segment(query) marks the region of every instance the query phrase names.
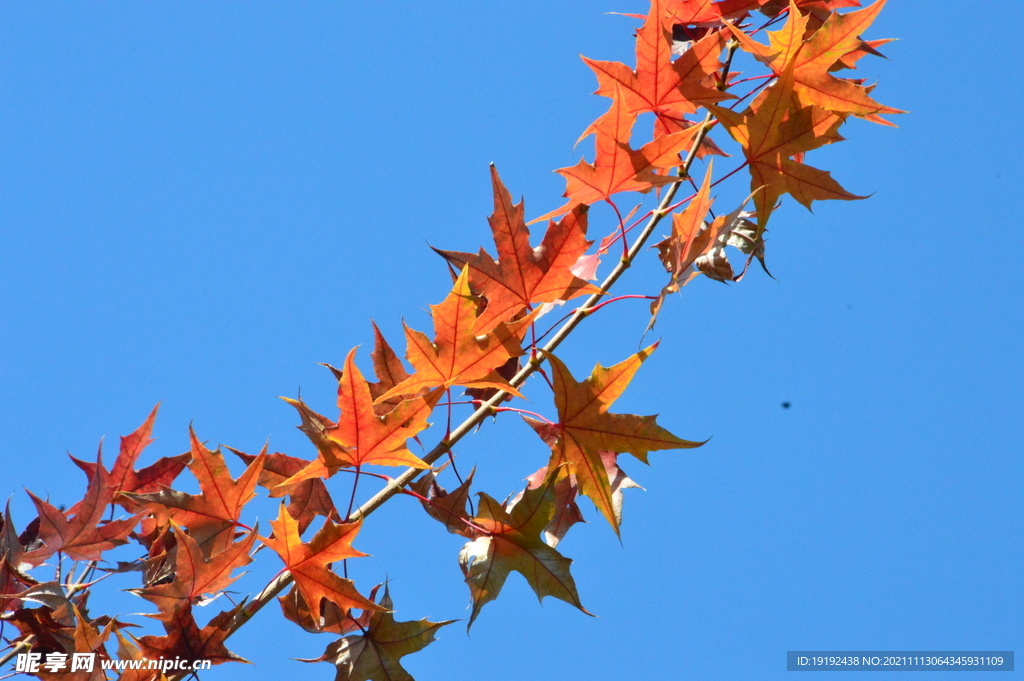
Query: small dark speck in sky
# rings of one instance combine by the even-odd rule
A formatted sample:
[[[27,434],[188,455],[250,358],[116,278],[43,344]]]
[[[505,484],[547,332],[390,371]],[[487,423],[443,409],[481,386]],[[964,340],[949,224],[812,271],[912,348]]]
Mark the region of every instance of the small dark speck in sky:
[[[791,403],[787,401],[785,401],[781,403],[781,407],[784,409],[788,409],[791,407]]]

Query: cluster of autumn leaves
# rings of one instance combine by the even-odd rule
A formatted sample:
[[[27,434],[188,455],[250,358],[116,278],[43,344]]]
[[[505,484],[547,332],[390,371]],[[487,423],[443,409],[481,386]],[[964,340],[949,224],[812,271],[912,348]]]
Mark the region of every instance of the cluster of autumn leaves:
[[[765,227],[780,198],[787,193],[808,208],[815,199],[856,199],[826,173],[803,163],[806,152],[842,139],[836,130],[851,116],[882,123],[881,115],[900,112],[875,102],[864,82],[835,76],[886,42],[860,39],[886,1],[860,9],[858,0],[655,0],[636,35],[636,66],[585,59],[612,105],[580,137],[594,136],[595,158],[557,171],[566,178],[566,204],[538,219],[551,219],[539,247],[532,245],[522,202],[515,203],[492,166],[494,211],[489,220],[497,255],[438,250],[453,270],[453,289],[432,311],[433,337],[405,326],[407,368],[374,325],[373,382],[363,377],[353,348],[341,369],[330,368],[338,382],[338,420],[319,414],[302,401],[289,399],[317,453],[311,460],[265,450],[256,456],[230,449],[246,466],[238,478],[231,477],[222,450],[209,450],[192,431],[190,452],[135,469],[150,436],[156,412],[122,442],[114,467],[76,460],[88,479],[85,498],[65,511],[31,494],[39,515],[19,535],[7,510],[0,526],[0,611],[14,649],[54,655],[94,652],[104,659],[115,640],[119,659],[208,659],[216,663],[239,660],[224,641],[277,593],[284,616],[308,631],[338,635],[319,659],[335,663],[338,679],[410,679],[398,660],[430,643],[437,629],[451,622],[396,622],[387,586],[363,594],[337,570],[340,563],[366,555],[353,547],[365,513],[339,512],[330,489],[353,489],[361,474],[393,480],[378,467],[408,467],[406,493],[420,498],[424,511],[466,542],[458,557],[472,599],[471,626],[485,604],[497,598],[511,570],[523,575],[539,597],[554,596],[585,611],[558,542],[583,517],[577,502],[584,495],[618,534],[624,489],[636,485],[619,466],[618,456],[627,453],[645,462],[650,451],[699,446],[661,428],[653,417],[608,412],[654,346],[578,381],[559,358],[536,342],[538,321],[557,304],[587,295],[584,314],[607,292],[592,282],[600,256],[632,229],[627,215],[599,248],[588,255],[587,223],[590,205],[627,193],[678,187],[696,158],[708,160],[703,182],[691,198],[647,213],[654,223],[685,202],[657,250],[670,280],[651,305],[655,316],[667,298],[701,273],[720,281],[739,280],[724,250],[728,245],[763,264]],[[548,464],[528,477],[522,493],[502,503],[480,491],[472,504],[472,472],[451,492],[440,486],[434,463],[452,447],[451,408],[460,387],[477,410],[467,425],[516,408],[502,407],[534,372],[554,394],[555,416],[522,416],[550,451]],[[139,572],[143,586],[131,590],[152,605],[165,634],[134,637],[126,621],[87,614],[89,586],[103,572]],[[739,167],[750,170],[752,212],[743,205],[710,221],[713,156],[727,156],[709,133],[720,124],[743,151]],[[231,585],[261,543],[279,556],[283,571],[270,590],[221,612],[200,627],[195,611]],[[283,503],[267,537],[245,524],[242,514],[259,486]],[[449,414],[446,435],[425,460],[410,449],[441,408]],[[731,69],[737,49],[752,56],[768,73],[746,78]],[[128,542],[140,546],[137,560],[108,565],[103,553]],[[634,124],[642,114],[653,114],[651,141],[632,148]],[[186,466],[198,482],[200,495],[187,494],[172,487]],[[104,678],[103,671],[71,671],[39,671],[40,678]],[[57,566],[54,580],[40,582],[31,572],[48,562]],[[121,679],[160,679],[159,670],[128,670]],[[775,23],[765,45],[754,36]],[[754,24],[756,10],[768,25]]]

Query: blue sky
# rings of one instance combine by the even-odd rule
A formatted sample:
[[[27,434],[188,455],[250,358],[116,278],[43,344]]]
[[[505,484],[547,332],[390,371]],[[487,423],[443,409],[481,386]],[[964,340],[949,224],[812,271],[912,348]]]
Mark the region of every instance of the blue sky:
[[[314,455],[281,395],[296,396],[331,414],[333,382],[318,361],[339,365],[356,344],[366,370],[373,318],[398,348],[402,321],[429,330],[425,307],[445,297],[449,275],[427,244],[454,250],[490,249],[488,164],[493,161],[532,217],[559,205],[564,182],[550,170],[578,161],[572,142],[606,106],[579,55],[632,62],[631,20],[607,12],[646,12],[646,2],[513,3],[97,4],[6,3],[0,11],[0,487],[21,527],[34,515],[22,486],[66,504],[81,498],[85,481],[65,452],[87,459],[105,435],[109,464],[117,441],[162,402],[149,460],[186,451],[188,424],[212,444]],[[625,460],[622,465],[646,491],[627,490],[622,546],[592,508],[562,544],[592,619],[551,598],[541,607],[518,574],[482,613],[469,637],[458,623],[405,664],[417,679],[782,678],[787,650],[1023,650],[1022,452],[1024,395],[1021,236],[1014,207],[1022,177],[1019,72],[1024,62],[1018,39],[978,17],[1013,17],[1017,2],[981,0],[966,19],[914,2],[889,3],[869,36],[901,38],[861,65],[881,102],[911,111],[889,129],[854,120],[842,130],[848,140],[807,157],[867,201],[817,203],[813,215],[788,199],[772,219],[767,259],[776,282],[757,271],[737,285],[700,280],[667,302],[654,335],[663,341],[615,409],[650,415],[683,438],[712,440],[700,449],[652,454],[652,467]],[[356,546],[375,556],[352,567],[363,590],[389,576],[399,619],[466,619],[468,594],[455,560],[462,543],[401,498],[369,519]],[[258,666],[222,665],[209,679],[334,674],[326,663],[307,668],[288,658],[318,656],[330,639],[300,632],[271,606],[229,646]],[[489,426],[458,448],[460,466],[477,465],[480,488],[501,499],[546,460],[541,443],[511,417]],[[634,353],[647,320],[643,301],[623,301],[591,319],[560,351],[577,377]],[[651,254],[618,285],[619,294],[655,292],[664,278]],[[255,592],[280,566],[265,552],[237,589]],[[94,612],[141,612],[147,602],[117,595],[93,599]],[[744,182],[723,185],[718,205],[731,207],[747,193]],[[613,217],[595,209],[591,236],[608,233]],[[251,512],[265,529],[276,505],[259,501]]]

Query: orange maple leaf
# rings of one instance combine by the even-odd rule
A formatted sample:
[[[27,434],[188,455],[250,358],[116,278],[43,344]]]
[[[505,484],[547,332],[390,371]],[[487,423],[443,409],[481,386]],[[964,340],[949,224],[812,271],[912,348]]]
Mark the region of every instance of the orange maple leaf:
[[[435,330],[435,339],[433,344],[425,334],[405,326],[407,345],[406,357],[417,371],[375,400],[379,403],[397,395],[415,394],[424,389],[457,385],[473,388],[496,388],[517,396],[522,396],[496,370],[512,357],[522,356],[521,338],[534,318],[534,312],[514,322],[499,323],[491,330],[481,334],[476,328],[478,303],[469,288],[470,268],[465,266],[450,293],[441,304],[430,306]]]
[[[410,377],[400,359],[388,343],[375,323],[372,323],[375,338],[374,349],[371,355],[377,382],[369,384],[371,395],[375,401],[396,385]],[[374,410],[379,415],[383,415],[398,405],[402,400],[402,396],[393,396],[386,400],[374,403]],[[341,376],[336,373],[336,377],[340,380]]]
[[[483,606],[498,596],[510,572],[514,570],[523,575],[541,601],[546,596],[553,596],[578,608],[586,614],[591,614],[582,606],[575,583],[569,571],[572,561],[544,542],[541,536],[555,515],[556,505],[554,488],[555,476],[549,476],[548,482],[540,487],[526,490],[514,505],[504,506],[486,494],[479,493],[478,512],[472,523],[486,532],[466,544],[460,552],[459,561],[471,593],[472,611],[468,626],[471,627]]]
[[[497,262],[483,249],[477,254],[434,249],[459,269],[470,266],[470,288],[487,299],[487,305],[476,321],[475,333],[485,333],[501,322],[508,322],[521,312],[537,304],[568,300],[581,295],[597,293],[600,289],[575,275],[571,269],[593,242],[586,240],[587,208],[582,205],[558,222],[550,223],[540,246],[535,249],[530,245],[530,233],[525,223],[523,202],[515,204],[492,163],[491,175],[494,198],[494,211],[489,220],[498,256]]]
[[[39,526],[38,535],[44,545],[25,554],[24,561],[33,565],[38,565],[59,550],[74,560],[100,560],[102,552],[127,542],[127,537],[138,522],[138,517],[103,522],[102,518],[107,506],[112,501],[113,491],[110,484],[110,475],[102,465],[102,454],[98,452],[96,464],[85,464],[71,457],[88,476],[88,484],[84,498],[73,506],[67,514],[29,492],[39,514]]]
[[[599,84],[596,94],[614,98],[618,85],[627,112],[633,114],[652,112],[657,117],[654,137],[682,130],[685,126],[681,116],[687,113],[694,113],[706,103],[714,103],[735,97],[709,85],[710,77],[722,66],[719,57],[726,41],[720,32],[713,33],[695,43],[678,58],[673,61],[673,41],[670,26],[665,20],[665,1],[653,0],[648,17],[636,35],[636,70],[620,62],[583,59],[596,74]]]
[[[191,536],[203,549],[204,555],[211,555],[223,549],[233,541],[235,527],[239,525],[242,509],[255,495],[255,487],[263,466],[265,454],[257,456],[237,480],[233,479],[219,450],[211,451],[198,440],[191,426],[189,430],[192,460],[188,467],[199,483],[201,494],[193,495],[168,488],[149,494],[129,494],[130,498],[147,504],[159,514],[165,514],[178,523],[188,528]]]
[[[663,263],[671,276],[669,284],[664,288],[658,299],[652,303],[652,313],[656,314],[655,307],[659,307],[665,296],[669,293],[677,291],[696,275],[691,266],[694,260],[710,246],[714,236],[706,229],[704,219],[713,202],[710,196],[710,188],[713,166],[709,163],[702,185],[697,194],[687,205],[684,210],[673,215],[672,232],[668,238],[656,245]]]
[[[632,149],[629,142],[637,115],[629,112],[621,86],[615,82],[612,107],[585,130],[580,140],[594,133],[596,151],[594,164],[581,159],[577,165],[556,170],[566,178],[567,185],[564,196],[570,200],[561,207],[533,220],[530,224],[561,215],[582,204],[590,204],[608,199],[616,193],[631,191],[646,193],[654,188],[678,181],[678,177],[655,172],[679,164],[678,154],[691,145],[701,127],[696,126],[658,137],[637,150]]]
[[[607,413],[608,408],[623,392],[640,366],[657,346],[653,345],[609,368],[596,365],[590,377],[581,383],[576,381],[561,360],[549,353],[544,353],[551,365],[556,407],[559,415],[559,423],[550,425],[528,420],[530,424],[553,449],[549,470],[554,470],[564,463],[575,478],[580,492],[590,498],[618,535],[620,524],[611,482],[601,452],[629,453],[647,464],[648,451],[697,447],[704,443],[680,439],[656,423],[656,417]]]
[[[330,469],[342,465],[356,467],[369,464],[430,468],[427,464],[408,450],[407,441],[429,426],[426,420],[443,393],[439,388],[425,395],[400,402],[394,409],[383,416],[377,416],[373,407],[374,402],[370,388],[355,362],[356,349],[354,347],[347,356],[338,391],[338,406],[342,413],[336,429],[327,434],[346,447],[345,455],[338,462],[326,458],[324,462]]]
[[[274,488],[273,497],[292,492],[291,488],[310,479],[330,477],[343,468],[375,465],[426,468],[430,466],[407,449],[407,441],[429,426],[426,420],[443,393],[443,389],[436,389],[425,395],[402,401],[393,409],[381,416],[376,415],[369,383],[363,376],[354,361],[356,349],[352,349],[346,359],[345,368],[339,375],[338,404],[341,414],[337,424],[313,411],[301,401],[283,398],[298,410],[304,423],[300,427],[311,439],[318,448],[318,458]]]
[[[758,219],[758,237],[763,232],[777,201],[783,194],[788,193],[809,210],[813,201],[826,199],[853,200],[865,198],[848,192],[826,172],[799,162],[793,157],[802,158],[803,153],[845,139],[837,133],[846,115],[811,106],[796,109],[793,91],[794,64],[792,61],[776,83],[761,93],[746,111],[741,114],[715,105],[708,106],[734,139],[742,146],[751,174],[751,190],[757,192],[754,200]]]
[[[311,479],[288,488],[289,502],[287,508],[290,514],[298,521],[300,533],[305,531],[311,522],[318,516],[329,517],[337,522],[341,520],[331,497],[322,479]],[[313,462],[308,460],[277,452],[265,456],[264,463],[256,484],[272,492],[271,497],[285,495],[284,491],[279,492],[274,489]],[[229,447],[225,447],[249,466],[257,457]],[[261,453],[266,452],[266,446]]]
[[[860,0],[796,0],[796,5],[800,10],[808,15],[812,22],[812,27],[816,28],[824,22],[832,12],[841,9],[862,6]],[[760,10],[764,15],[774,18],[784,11],[788,11],[790,7],[790,0],[768,0],[763,2]]]
[[[136,512],[140,507],[129,497],[118,493],[122,492],[143,493],[157,492],[162,486],[169,486],[187,465],[191,457],[189,452],[172,457],[163,457],[151,465],[138,471],[134,469],[135,463],[145,448],[154,441],[151,436],[153,425],[160,405],[156,405],[142,425],[129,435],[120,437],[119,454],[110,471],[109,482],[114,502],[131,512]],[[76,462],[88,475],[92,475],[93,462]],[[76,511],[73,506],[68,512]]]
[[[888,125],[893,125],[881,118],[879,114],[898,114],[904,111],[882,105],[869,96],[871,88],[830,74],[846,55],[859,52],[865,45],[859,35],[870,26],[888,0],[878,0],[867,8],[845,14],[831,13],[828,18],[809,38],[805,39],[808,29],[808,16],[801,14],[794,2],[790,0],[789,19],[780,31],[768,32],[770,44],[765,45],[754,40],[734,26],[728,26],[744,50],[752,54],[771,68],[780,79],[787,70],[792,69],[793,92],[801,107],[814,106],[833,112],[850,114]]]
[[[166,678],[159,669],[149,670],[148,665],[134,638],[129,634],[116,629],[115,633],[118,640],[118,660],[138,660],[140,669],[127,669],[119,674],[118,681],[162,681]]]
[[[319,613],[314,617],[301,594],[294,585],[285,595],[279,597],[278,600],[285,618],[294,622],[307,631],[314,633],[323,633],[327,632],[342,635],[366,628],[373,611],[364,611],[357,617],[351,615],[350,611],[344,610],[328,600],[322,599],[320,605]],[[374,600],[377,589],[375,586],[369,595],[370,600]]]
[[[310,612],[320,612],[321,599],[325,599],[344,609],[381,610],[379,606],[359,594],[351,580],[343,579],[329,568],[328,564],[349,558],[369,555],[354,549],[351,545],[361,526],[360,522],[338,524],[328,519],[308,543],[303,543],[298,528],[298,524],[282,503],[277,520],[271,520],[273,537],[260,537],[261,541],[278,554],[293,577],[297,588],[306,602]]]
[[[241,540],[230,544],[207,559],[195,540],[183,531],[176,523],[171,523],[176,542],[174,578],[169,582],[133,590],[132,592],[154,603],[161,612],[156,617],[163,620],[173,619],[177,611],[186,606],[191,606],[204,594],[212,594],[221,591],[237,579],[231,572],[252,562],[250,553],[257,535],[256,529]]]

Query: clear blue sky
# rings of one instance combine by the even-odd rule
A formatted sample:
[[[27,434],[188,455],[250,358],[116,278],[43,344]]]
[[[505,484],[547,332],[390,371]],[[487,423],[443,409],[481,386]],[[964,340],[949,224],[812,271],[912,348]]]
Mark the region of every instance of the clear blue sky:
[[[558,205],[563,182],[549,171],[576,162],[573,140],[606,106],[579,55],[631,61],[633,20],[605,12],[646,12],[646,2],[554,2],[138,3],[6,3],[0,7],[0,490],[21,527],[34,515],[23,486],[64,504],[81,498],[85,480],[64,453],[88,458],[105,435],[110,463],[118,441],[162,401],[150,459],[186,450],[189,422],[205,440],[256,452],[269,436],[272,449],[312,457],[292,410],[276,397],[298,393],[326,414],[332,411],[332,379],[316,362],[340,365],[352,345],[372,346],[371,316],[399,347],[401,319],[428,330],[424,308],[445,296],[449,276],[426,244],[469,252],[489,242],[489,161],[535,216]],[[438,642],[406,661],[416,679],[783,679],[789,649],[1023,649],[1024,396],[1021,237],[1016,210],[1022,176],[1020,39],[993,26],[992,18],[1017,16],[1016,1],[982,0],[965,19],[925,3],[891,2],[868,37],[902,39],[861,64],[880,101],[910,111],[893,130],[855,120],[843,129],[848,141],[808,156],[866,202],[819,202],[813,215],[790,200],[773,216],[767,258],[777,282],[757,272],[736,286],[701,280],[668,302],[655,333],[663,342],[616,409],[652,414],[681,437],[712,440],[702,449],[652,454],[652,468],[624,460],[624,467],[647,491],[627,491],[622,547],[592,508],[559,548],[571,558],[581,597],[596,620],[550,598],[542,608],[517,574],[466,635],[461,623],[442,630]],[[369,519],[356,546],[376,556],[352,567],[362,589],[389,576],[399,619],[466,619],[468,595],[455,559],[462,543],[402,498]],[[288,657],[316,657],[331,639],[301,632],[272,606],[229,644],[259,666],[224,665],[203,678],[334,678],[328,664],[306,667]],[[544,448],[522,424],[507,418],[458,448],[465,469],[477,463],[481,488],[502,499],[545,460]],[[578,376],[633,353],[646,320],[644,302],[626,301],[591,319],[561,353]],[[618,286],[621,294],[656,291],[662,280],[651,255]],[[94,613],[146,611],[149,603],[127,596],[93,600]],[[238,590],[255,592],[280,565],[263,553]],[[747,188],[724,185],[719,206],[734,204]],[[252,511],[265,530],[275,504],[258,503]],[[610,215],[595,210],[593,235],[610,230]]]

